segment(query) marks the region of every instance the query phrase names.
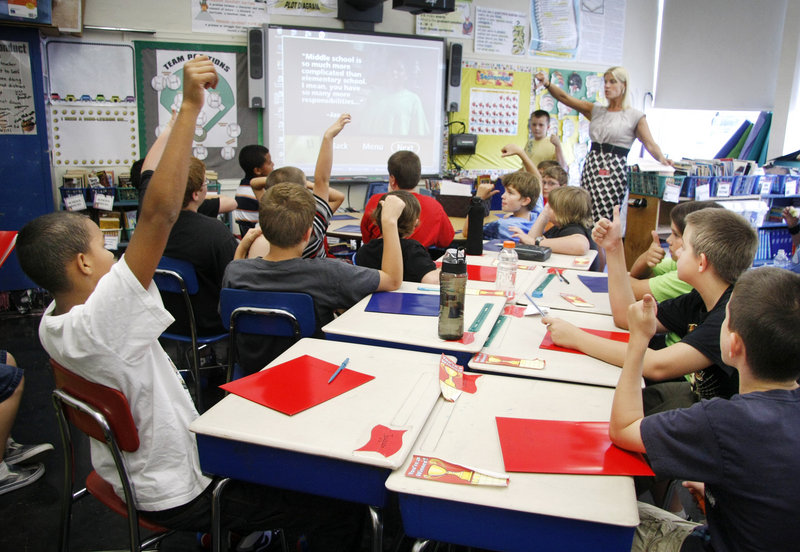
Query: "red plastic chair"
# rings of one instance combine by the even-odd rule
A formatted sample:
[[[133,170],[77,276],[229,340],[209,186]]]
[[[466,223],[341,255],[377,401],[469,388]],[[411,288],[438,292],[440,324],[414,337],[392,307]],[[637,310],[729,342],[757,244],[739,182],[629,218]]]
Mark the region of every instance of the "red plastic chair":
[[[56,387],[53,393],[53,401],[57,412],[65,458],[65,483],[62,498],[62,509],[60,550],[66,552],[69,548],[69,528],[73,501],[84,496],[87,491],[113,511],[128,519],[131,550],[142,550],[152,547],[172,532],[160,526],[139,518],[133,488],[121,451],[134,452],[139,448],[138,432],[126,397],[118,390],[91,382],[67,370],[54,360],[49,359],[54,372]],[[112,454],[122,485],[125,497],[124,501],[117,496],[112,486],[100,477],[95,470],[86,478],[86,488],[73,493],[74,475],[74,453],[70,423],[84,433],[106,445]],[[139,527],[158,533],[142,543],[139,532]]]

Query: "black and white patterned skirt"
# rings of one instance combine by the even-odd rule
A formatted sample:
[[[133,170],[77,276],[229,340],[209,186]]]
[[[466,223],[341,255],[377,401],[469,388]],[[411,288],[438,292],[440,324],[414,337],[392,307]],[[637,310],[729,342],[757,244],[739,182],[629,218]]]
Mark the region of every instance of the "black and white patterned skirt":
[[[581,186],[590,193],[592,200],[592,216],[595,223],[603,217],[611,220],[613,216],[613,206],[618,205],[623,206],[624,200],[627,190],[626,167],[626,158],[612,153],[603,153],[596,151],[590,151],[586,159],[581,176]],[[604,175],[600,174],[602,170],[608,171]]]

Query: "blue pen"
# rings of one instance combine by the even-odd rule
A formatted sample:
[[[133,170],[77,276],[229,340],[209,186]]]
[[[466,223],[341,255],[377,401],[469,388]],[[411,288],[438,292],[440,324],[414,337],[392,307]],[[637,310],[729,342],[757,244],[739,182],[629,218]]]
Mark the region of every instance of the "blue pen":
[[[543,318],[544,317],[546,316],[544,312],[541,309],[535,302],[531,296],[527,293],[525,293],[525,296],[536,309],[540,314]]]
[[[333,374],[328,381],[329,385],[339,374],[347,365],[349,361],[349,357],[348,356],[341,364],[338,368]]]

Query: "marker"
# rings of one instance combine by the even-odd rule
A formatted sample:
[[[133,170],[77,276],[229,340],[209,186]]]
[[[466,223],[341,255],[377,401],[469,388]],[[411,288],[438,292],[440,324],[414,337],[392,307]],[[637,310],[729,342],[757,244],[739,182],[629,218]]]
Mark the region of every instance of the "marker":
[[[349,361],[349,357],[348,356],[341,364],[338,368],[333,374],[328,381],[329,385],[339,374],[347,365]]]
[[[559,276],[562,280],[565,283],[569,285],[570,285],[570,282],[564,277],[562,272],[559,272]]]
[[[535,302],[531,296],[527,293],[525,293],[525,296],[536,309],[540,314],[543,318],[544,317],[546,316],[544,312],[541,309]]]

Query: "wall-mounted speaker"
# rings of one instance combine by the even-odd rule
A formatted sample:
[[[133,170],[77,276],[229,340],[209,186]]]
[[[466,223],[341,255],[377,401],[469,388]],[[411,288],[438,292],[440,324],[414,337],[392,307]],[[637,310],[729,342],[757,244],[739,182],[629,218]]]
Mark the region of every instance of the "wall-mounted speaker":
[[[462,44],[453,41],[450,46],[447,76],[447,112],[458,112],[461,96],[461,76],[462,54]]]
[[[254,108],[264,108],[266,105],[267,91],[266,68],[266,31],[262,28],[252,28],[248,30],[247,50],[248,58],[248,93],[249,107]]]

